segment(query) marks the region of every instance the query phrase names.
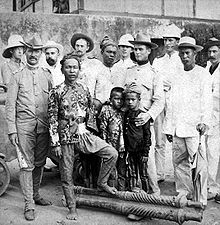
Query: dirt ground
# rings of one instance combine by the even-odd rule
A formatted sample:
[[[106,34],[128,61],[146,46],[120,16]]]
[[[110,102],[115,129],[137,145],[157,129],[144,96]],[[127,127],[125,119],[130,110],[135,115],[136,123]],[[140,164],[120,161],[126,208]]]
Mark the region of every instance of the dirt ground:
[[[79,219],[77,222],[67,221],[65,218],[67,210],[62,204],[61,200],[62,196],[62,190],[58,172],[56,170],[44,173],[41,189],[42,196],[51,200],[54,205],[44,207],[40,206],[36,206],[36,217],[35,221],[29,222],[24,219],[23,214],[23,208],[24,204],[20,190],[18,178],[18,168],[17,161],[15,160],[8,164],[11,174],[11,182],[5,194],[0,197],[0,225],[50,225],[69,225],[71,224],[82,225],[135,225],[139,224],[158,225],[172,225],[178,223],[163,220],[153,219],[147,219],[137,222],[130,221],[123,215],[119,215],[108,212],[100,211],[89,208],[78,208]],[[202,223],[192,222],[185,222],[184,225],[195,225],[199,224],[204,225],[220,225],[220,204],[215,203],[214,201],[209,201],[208,206],[204,212]],[[174,195],[175,193],[174,189],[173,174],[171,159],[171,152],[168,150],[166,161],[166,182],[159,184],[163,194],[168,195]],[[218,177],[220,180],[220,172]]]

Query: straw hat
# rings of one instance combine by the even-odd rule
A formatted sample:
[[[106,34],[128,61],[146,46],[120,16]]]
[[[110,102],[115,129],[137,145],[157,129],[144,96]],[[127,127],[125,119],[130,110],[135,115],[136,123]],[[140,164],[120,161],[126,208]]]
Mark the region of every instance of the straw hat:
[[[18,47],[26,47],[20,42],[24,42],[23,38],[22,37],[22,36],[15,34],[16,35],[11,35],[8,40],[8,44],[6,48],[4,50],[2,54],[3,57],[6,58],[11,58],[12,56],[11,52],[9,51],[13,48]]]
[[[154,49],[158,47],[159,46],[151,42],[150,38],[147,36],[141,33],[138,33],[136,36],[135,40],[133,41],[128,41],[132,44],[138,44],[145,45],[151,48],[152,49]]]
[[[57,48],[60,54],[61,53],[62,55],[63,50],[63,46],[62,45],[55,42],[56,41],[48,40],[50,41],[46,41],[48,42],[44,45],[43,50],[45,52],[47,48]]]
[[[23,44],[27,47],[35,50],[41,49],[43,48],[43,44],[40,37],[38,35],[34,35],[32,38],[24,42],[20,42]]]
[[[85,39],[89,44],[89,49],[86,51],[88,52],[92,51],[94,47],[94,43],[92,39],[86,35],[81,33],[77,33],[73,35],[71,39],[71,44],[74,49],[75,49],[75,44],[78,39]]]
[[[125,34],[121,36],[119,40],[118,46],[128,46],[132,48],[134,48],[133,44],[132,44],[128,41],[134,41],[134,39],[132,35],[130,34]]]
[[[193,48],[198,52],[202,50],[203,48],[202,46],[198,45],[196,45],[196,40],[194,38],[187,36],[185,36],[181,38],[180,39],[178,46],[177,45],[178,50],[183,47],[188,47]]]

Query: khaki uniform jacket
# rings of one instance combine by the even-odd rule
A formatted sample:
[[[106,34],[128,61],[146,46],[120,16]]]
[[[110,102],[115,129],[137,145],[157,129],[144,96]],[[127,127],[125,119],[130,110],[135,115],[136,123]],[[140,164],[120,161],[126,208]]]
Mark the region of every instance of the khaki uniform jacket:
[[[11,78],[10,82],[8,86],[8,92],[6,102],[6,119],[8,124],[9,134],[13,133],[17,133],[17,129],[21,130],[24,132],[30,132],[36,129],[37,133],[43,133],[48,131],[48,120],[47,116],[48,106],[48,98],[49,92],[52,87],[52,77],[50,72],[46,69],[40,67],[36,68],[31,67],[27,65],[27,66],[22,69],[18,72],[14,74]]]
[[[14,60],[10,59],[9,61],[4,63],[1,68],[0,84],[1,83],[5,85],[8,85],[10,81],[11,76],[17,72],[25,66],[25,64],[23,62],[19,63],[15,62]]]
[[[164,98],[163,85],[163,80],[161,76],[156,72],[150,64],[151,63],[146,63],[148,64],[140,65],[136,65],[128,69],[126,74],[125,85],[134,82],[141,86],[142,87],[141,102],[145,110],[147,110],[153,120],[155,120],[158,115],[160,114],[164,107],[165,97]]]

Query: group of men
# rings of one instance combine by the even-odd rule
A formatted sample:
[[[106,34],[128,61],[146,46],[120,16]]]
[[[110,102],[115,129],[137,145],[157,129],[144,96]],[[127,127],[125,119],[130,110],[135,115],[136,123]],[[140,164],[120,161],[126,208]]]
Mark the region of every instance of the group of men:
[[[149,183],[153,194],[160,194],[160,189],[158,183],[165,181],[165,162],[166,140],[172,143],[173,161],[176,190],[179,195],[184,195],[188,198],[197,200],[207,206],[207,199],[215,198],[216,202],[220,202],[220,185],[217,181],[217,174],[219,163],[220,147],[220,41],[215,38],[211,38],[204,47],[207,52],[209,60],[206,68],[196,65],[196,59],[197,53],[202,50],[202,46],[197,45],[194,38],[186,36],[181,38],[180,33],[170,26],[163,35],[165,54],[155,59],[151,65],[149,61],[149,54],[158,47],[149,37],[142,33],[138,33],[134,39],[132,35],[126,34],[121,37],[118,44],[108,36],[104,37],[100,44],[100,50],[102,57],[102,62],[88,55],[94,48],[94,41],[85,34],[75,33],[71,39],[72,50],[60,61],[63,51],[63,46],[53,41],[48,41],[44,46],[37,35],[26,41],[19,35],[13,35],[9,37],[8,44],[3,53],[3,57],[9,59],[1,68],[0,82],[8,87],[6,103],[6,115],[11,143],[19,148],[28,166],[20,169],[20,183],[25,202],[24,216],[28,220],[34,220],[34,204],[49,205],[49,201],[40,196],[39,189],[48,152],[50,144],[59,158],[63,157],[61,175],[64,193],[70,200],[67,204],[69,208],[68,219],[76,219],[76,213],[72,208],[74,203],[72,193],[72,174],[67,171],[73,167],[74,150],[69,144],[81,142],[85,143],[82,152],[97,154],[102,160],[97,184],[100,189],[113,194],[117,191],[106,183],[117,160],[117,152],[114,148],[103,141],[92,136],[86,137],[87,142],[79,135],[84,121],[86,110],[90,103],[89,96],[98,100],[102,104],[109,100],[110,93],[113,87],[120,87],[124,88],[126,84],[135,83],[141,88],[141,103],[143,110],[135,119],[136,126],[142,126],[150,120],[152,141],[147,164]],[[204,159],[204,165],[208,170],[200,195],[195,198],[195,187],[193,180],[192,171],[197,165],[199,143],[201,142]],[[80,85],[74,84],[77,73],[77,80],[88,88],[88,96]],[[75,116],[72,109],[78,112],[79,121],[73,126],[72,118]],[[47,64],[41,67],[40,60],[43,51],[45,54]],[[72,91],[74,88],[78,90],[77,95]],[[119,52],[120,60],[115,62]],[[23,57],[24,52],[26,57],[24,64]],[[61,107],[56,109],[58,102]],[[48,107],[49,97],[50,99],[49,112]],[[68,158],[64,152],[69,152]],[[50,110],[54,112],[50,116]],[[91,140],[89,146],[87,140]]]

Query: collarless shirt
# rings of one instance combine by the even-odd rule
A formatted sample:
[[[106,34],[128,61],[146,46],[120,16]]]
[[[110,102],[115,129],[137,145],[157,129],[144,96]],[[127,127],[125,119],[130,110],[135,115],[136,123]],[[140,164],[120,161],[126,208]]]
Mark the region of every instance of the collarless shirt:
[[[169,110],[167,114],[169,116],[168,123],[171,127],[168,133],[173,135],[175,134],[179,137],[189,137],[198,136],[198,130],[197,132],[196,127],[199,123],[203,123],[209,126],[211,125],[212,104],[211,81],[211,76],[203,67],[196,65],[192,70],[188,71],[180,70],[176,76],[176,80],[172,87],[171,92],[171,108],[167,109]]]

